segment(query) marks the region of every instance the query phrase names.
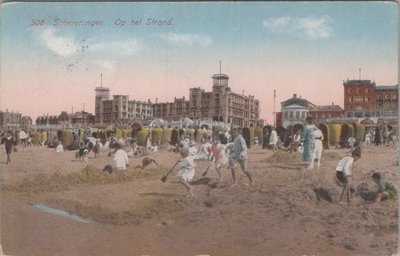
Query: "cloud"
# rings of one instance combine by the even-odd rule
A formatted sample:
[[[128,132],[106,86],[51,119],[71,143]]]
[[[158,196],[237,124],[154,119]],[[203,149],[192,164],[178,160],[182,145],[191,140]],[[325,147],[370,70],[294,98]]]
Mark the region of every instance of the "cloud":
[[[90,51],[103,52],[107,52],[112,54],[125,56],[128,55],[135,55],[139,53],[144,47],[144,45],[140,40],[136,39],[127,39],[129,40],[117,41],[108,41],[100,43],[88,43],[88,48]]]
[[[66,57],[73,55],[78,49],[78,47],[73,38],[69,38],[56,35],[57,31],[54,29],[50,27],[43,30],[40,36],[41,41],[44,46],[56,54],[59,55]]]
[[[198,45],[203,48],[206,48],[210,46],[213,42],[213,40],[208,36],[204,36],[196,34],[178,34],[170,32],[170,33],[161,34],[157,34],[153,36],[164,41],[171,44],[181,46],[191,46]]]
[[[271,18],[263,21],[263,26],[274,33],[290,35],[291,36],[305,36],[312,39],[318,39],[329,38],[332,34],[333,30],[330,25],[331,19],[327,16],[322,16],[320,17],[313,17],[295,18],[287,17]]]
[[[100,60],[95,60],[93,63],[101,68],[106,70],[110,72],[112,72],[116,70],[116,65],[118,64],[114,61],[106,60],[102,60],[98,59]]]

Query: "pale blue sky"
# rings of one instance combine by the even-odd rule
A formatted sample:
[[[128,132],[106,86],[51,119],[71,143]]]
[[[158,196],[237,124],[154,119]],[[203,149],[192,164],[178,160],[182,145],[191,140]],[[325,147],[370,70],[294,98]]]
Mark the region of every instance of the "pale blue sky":
[[[3,5],[1,11],[1,88],[0,109],[10,108],[35,117],[43,113],[58,114],[62,110],[70,110],[71,105],[78,109],[84,102],[88,111],[94,112],[94,95],[93,88],[99,84],[100,73],[104,73],[104,82],[111,90],[111,94],[128,94],[132,99],[153,100],[157,97],[142,88],[150,88],[158,94],[159,101],[172,101],[174,96],[188,96],[188,88],[198,86],[211,90],[211,75],[219,71],[219,60],[222,60],[222,71],[230,76],[230,86],[236,91],[254,95],[261,100],[263,118],[272,121],[272,91],[277,88],[277,102],[284,101],[296,93],[316,104],[327,105],[333,102],[343,106],[342,80],[349,78],[358,78],[358,68],[362,69],[362,78],[374,80],[379,84],[397,84],[398,44],[397,4],[393,2],[296,2],[150,3],[68,3],[11,3]],[[77,26],[53,26],[56,18],[70,20],[103,20],[105,25],[99,27]],[[172,19],[173,26],[146,26],[147,18]],[[23,103],[44,95],[57,100],[26,107]],[[119,18],[128,22],[132,19],[142,19],[141,26],[116,26],[115,21]],[[32,19],[45,19],[44,26],[31,26]],[[35,88],[35,92],[28,97],[21,93],[29,87]],[[321,97],[321,87],[326,94]],[[60,94],[61,89],[66,91]]]

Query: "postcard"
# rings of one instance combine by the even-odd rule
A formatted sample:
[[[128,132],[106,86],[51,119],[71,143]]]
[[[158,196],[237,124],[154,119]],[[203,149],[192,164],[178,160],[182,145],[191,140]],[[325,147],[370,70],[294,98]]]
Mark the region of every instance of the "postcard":
[[[395,255],[398,243],[397,191],[399,187],[397,170],[398,118],[398,7],[395,1],[350,1],[214,2],[5,2],[0,5],[0,95],[1,255],[219,255]]]

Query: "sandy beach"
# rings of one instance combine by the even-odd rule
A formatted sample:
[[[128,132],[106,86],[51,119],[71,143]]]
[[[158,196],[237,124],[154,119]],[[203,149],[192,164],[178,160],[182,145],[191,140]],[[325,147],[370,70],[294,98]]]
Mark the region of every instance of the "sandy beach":
[[[139,168],[142,157],[130,158],[130,164],[126,172],[108,174],[102,171],[105,164],[115,164],[106,149],[97,158],[91,153],[87,163],[74,160],[73,150],[56,154],[55,150],[37,146],[23,148],[20,144],[11,156],[12,162],[6,166],[4,145],[0,149],[0,166],[2,175],[1,212],[1,236],[3,252],[7,255],[69,256],[84,255],[213,255],[217,256],[252,255],[394,255],[397,249],[398,237],[398,217],[397,202],[385,201],[371,206],[371,197],[377,188],[370,176],[376,170],[380,171],[383,177],[397,186],[397,153],[395,147],[363,146],[361,159],[353,164],[353,199],[349,205],[337,203],[342,188],[335,181],[335,166],[341,158],[349,154],[349,149],[329,149],[323,151],[321,167],[306,171],[297,153],[265,151],[258,146],[250,147],[248,157],[248,168],[255,180],[251,187],[242,184],[247,181],[245,175],[237,167],[238,186],[233,187],[230,171],[224,167],[221,180],[213,169],[205,177],[201,176],[210,162],[198,161],[193,182],[195,197],[188,198],[184,187],[178,183],[175,170],[164,184],[159,180],[173,165],[179,157],[177,153],[161,150],[150,155],[159,162],[159,168],[153,164],[144,169]],[[82,221],[43,211],[33,207],[38,204],[61,210],[79,217]]]

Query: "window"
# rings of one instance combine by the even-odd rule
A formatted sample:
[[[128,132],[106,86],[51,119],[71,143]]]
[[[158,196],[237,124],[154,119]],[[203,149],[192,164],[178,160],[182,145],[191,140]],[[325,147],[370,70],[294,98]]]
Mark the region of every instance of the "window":
[[[389,101],[389,97],[391,97],[389,95],[385,95],[384,97],[385,101]]]
[[[352,102],[352,97],[350,95],[348,98],[348,102],[352,103],[350,102]]]
[[[365,93],[368,93],[370,91],[367,89],[365,89]]]
[[[352,93],[352,89],[350,87],[348,90],[348,93]]]
[[[369,96],[365,96],[364,100],[365,102],[369,102]]]

